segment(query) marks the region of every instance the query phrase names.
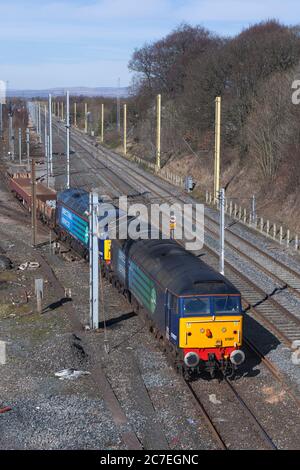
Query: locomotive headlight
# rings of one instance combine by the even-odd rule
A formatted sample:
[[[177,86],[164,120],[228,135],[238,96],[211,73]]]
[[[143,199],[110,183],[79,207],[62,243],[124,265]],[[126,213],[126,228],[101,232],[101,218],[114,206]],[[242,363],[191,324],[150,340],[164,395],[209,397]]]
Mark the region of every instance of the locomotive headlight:
[[[222,331],[224,334],[227,330],[224,326],[221,331]]]
[[[243,363],[245,359],[245,355],[243,351],[241,350],[234,350],[230,355],[230,359],[233,364],[237,366]]]
[[[187,367],[195,367],[198,365],[199,361],[199,355],[194,352],[191,351],[187,353],[184,358],[184,363],[185,363]]]

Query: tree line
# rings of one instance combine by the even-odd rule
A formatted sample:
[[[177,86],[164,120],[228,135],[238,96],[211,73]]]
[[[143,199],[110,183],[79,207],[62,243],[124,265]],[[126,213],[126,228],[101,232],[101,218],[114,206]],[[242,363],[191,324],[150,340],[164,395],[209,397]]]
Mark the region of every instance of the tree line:
[[[292,83],[299,71],[300,57],[300,29],[296,27],[288,27],[275,20],[269,20],[252,26],[233,37],[221,37],[200,26],[193,26],[182,24],[164,38],[135,50],[129,64],[129,68],[134,74],[132,86],[131,109],[130,119],[134,129],[134,140],[149,150],[154,148],[155,128],[155,95],[162,93],[163,140],[162,145],[164,161],[168,159],[170,155],[179,154],[191,148],[198,154],[210,155],[213,150],[214,140],[214,101],[216,96],[222,96],[222,150],[224,154],[233,155],[241,162],[251,158],[255,161],[263,178],[273,179],[285,157],[292,152],[295,158],[300,155],[300,108],[292,104]]]

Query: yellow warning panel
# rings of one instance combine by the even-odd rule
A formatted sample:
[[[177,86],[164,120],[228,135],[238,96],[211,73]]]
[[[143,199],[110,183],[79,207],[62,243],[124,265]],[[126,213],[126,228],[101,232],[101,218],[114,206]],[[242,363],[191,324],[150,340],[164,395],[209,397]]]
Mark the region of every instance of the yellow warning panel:
[[[105,240],[104,241],[104,260],[109,261],[111,260],[111,240],[107,240],[109,239]]]
[[[227,347],[238,347],[242,345],[242,315],[235,315],[237,316],[191,317],[180,318],[179,323],[179,348],[204,348]]]

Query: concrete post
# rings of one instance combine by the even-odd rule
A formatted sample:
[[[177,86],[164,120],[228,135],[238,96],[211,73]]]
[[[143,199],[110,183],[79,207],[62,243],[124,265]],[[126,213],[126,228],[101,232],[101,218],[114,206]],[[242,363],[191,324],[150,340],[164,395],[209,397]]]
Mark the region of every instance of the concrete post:
[[[261,216],[260,221],[260,231],[263,232],[264,222],[264,220]]]
[[[224,244],[225,238],[224,234],[225,230],[225,190],[222,188],[219,193],[220,195],[219,199],[220,215],[220,241],[219,262],[219,270],[222,275],[224,275]]]
[[[215,100],[215,152],[214,175],[214,197],[217,201],[220,187],[220,161],[221,139],[221,97],[217,97]]]
[[[123,144],[124,154],[126,157],[127,151],[127,108],[126,104],[124,104],[123,109]]]
[[[49,138],[49,155],[50,171],[50,175],[53,176],[53,161],[52,142],[52,120],[51,107],[52,97],[50,93],[49,95],[48,111],[49,129],[49,134],[48,132]]]
[[[19,128],[18,133],[19,152],[19,163],[21,166],[22,162],[22,130],[23,129]]]
[[[87,135],[88,129],[87,114],[88,113],[87,104],[86,102],[85,104],[85,109],[84,114],[85,112],[84,120],[85,118],[84,125],[84,131]]]
[[[27,162],[27,169],[29,172],[30,166],[30,137],[29,128],[26,128],[26,146]]]
[[[69,103],[69,91],[67,91],[66,94],[66,149],[67,169],[66,167],[67,173],[67,177],[66,186],[68,190],[70,187],[70,124]]]
[[[98,208],[98,193],[90,193],[89,208],[89,254],[90,276],[90,329],[98,329],[99,327],[99,275],[98,232],[98,214],[97,216]]]
[[[32,187],[31,194],[31,209],[32,215],[31,213],[32,219],[32,246],[35,247],[36,245],[37,237],[36,216],[36,180],[35,163],[34,159],[32,159],[31,178],[32,182],[31,183]]]
[[[290,241],[290,231],[291,230],[287,229],[286,238],[286,243],[287,247],[289,247]]]
[[[102,102],[101,107],[101,143],[105,142],[104,141],[104,105]]]

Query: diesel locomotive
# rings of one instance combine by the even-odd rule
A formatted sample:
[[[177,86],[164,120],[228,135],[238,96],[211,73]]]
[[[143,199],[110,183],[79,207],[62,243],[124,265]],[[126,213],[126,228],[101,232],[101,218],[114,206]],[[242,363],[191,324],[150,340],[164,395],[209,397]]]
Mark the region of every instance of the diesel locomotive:
[[[158,239],[118,239],[110,240],[108,226],[105,226],[103,233],[99,233],[99,256],[103,274],[126,296],[135,311],[146,316],[150,327],[177,368],[189,377],[209,373],[212,377],[219,371],[226,375],[232,375],[237,367],[245,361],[245,355],[241,348],[243,339],[243,319],[240,293],[229,280],[210,267],[200,258],[187,251],[174,240]],[[48,211],[45,204],[41,202],[40,218],[54,229],[59,237],[84,257],[88,257],[89,236],[88,221],[89,195],[86,191],[77,189],[68,189],[57,194],[56,207]],[[99,203],[108,208],[104,211],[108,225],[112,206],[100,198]],[[116,216],[120,218],[125,215],[116,208],[111,213],[112,221]]]
[[[111,248],[111,262],[109,266],[109,274],[119,290],[125,294],[137,310],[142,310],[149,320],[152,329],[172,357],[177,368],[189,376],[207,372],[214,376],[220,369],[224,375],[232,375],[234,369],[244,361],[245,355],[241,349],[243,322],[240,292],[223,276],[214,270],[203,261],[187,251],[174,240],[113,240]]]

